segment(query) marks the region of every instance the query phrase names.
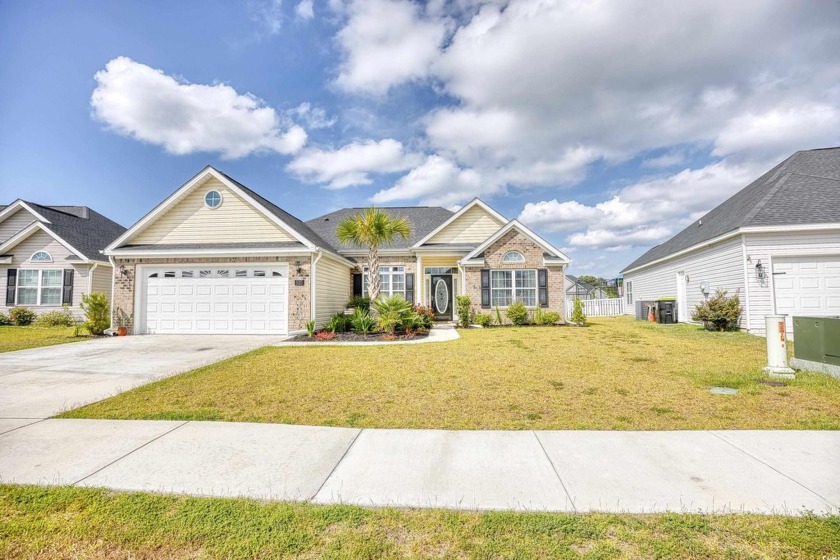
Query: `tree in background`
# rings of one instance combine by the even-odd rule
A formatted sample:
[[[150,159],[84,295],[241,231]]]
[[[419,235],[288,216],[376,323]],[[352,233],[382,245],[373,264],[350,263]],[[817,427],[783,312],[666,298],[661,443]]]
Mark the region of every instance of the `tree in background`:
[[[618,297],[618,293],[615,287],[611,286],[610,285],[609,281],[603,278],[589,275],[578,276],[579,281],[597,288],[601,288],[608,296],[613,298]]]

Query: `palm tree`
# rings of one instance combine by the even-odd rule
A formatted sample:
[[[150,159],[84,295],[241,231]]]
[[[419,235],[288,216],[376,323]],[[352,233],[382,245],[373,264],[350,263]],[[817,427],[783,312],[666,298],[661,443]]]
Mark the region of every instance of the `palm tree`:
[[[381,244],[391,243],[397,235],[407,240],[411,233],[410,224],[406,218],[402,217],[393,218],[381,209],[371,207],[363,212],[342,220],[337,227],[337,236],[339,241],[345,244],[368,248],[367,275],[368,294],[371,300],[375,300],[379,297],[380,281],[378,259],[378,249]]]

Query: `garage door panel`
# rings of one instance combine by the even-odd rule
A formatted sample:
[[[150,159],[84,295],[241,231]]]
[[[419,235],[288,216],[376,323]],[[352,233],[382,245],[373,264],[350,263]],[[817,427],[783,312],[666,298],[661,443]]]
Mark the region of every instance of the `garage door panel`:
[[[159,333],[185,333],[276,334],[285,334],[288,328],[286,297],[287,269],[283,267],[257,267],[221,269],[195,265],[189,269],[174,267],[163,269],[151,269],[145,275],[144,308],[146,332]]]
[[[792,330],[792,317],[796,315],[814,315],[819,316],[840,315],[840,256],[804,256],[796,257],[773,259],[774,294],[777,313],[788,315],[788,329]]]

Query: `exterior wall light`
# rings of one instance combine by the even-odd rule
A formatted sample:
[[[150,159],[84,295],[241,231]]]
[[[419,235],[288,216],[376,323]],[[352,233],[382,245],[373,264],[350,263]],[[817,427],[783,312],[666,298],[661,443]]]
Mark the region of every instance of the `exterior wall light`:
[[[759,281],[763,281],[766,277],[766,272],[764,267],[759,259],[755,265],[756,276]]]

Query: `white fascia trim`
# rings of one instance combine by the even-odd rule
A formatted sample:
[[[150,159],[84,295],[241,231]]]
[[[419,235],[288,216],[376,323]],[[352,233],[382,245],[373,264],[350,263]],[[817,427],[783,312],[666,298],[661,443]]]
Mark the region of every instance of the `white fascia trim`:
[[[448,256],[460,255],[464,255],[473,250],[473,245],[465,246],[461,248],[455,247],[447,247],[443,248],[427,247],[414,248],[412,253],[420,254]]]
[[[535,243],[540,246],[545,250],[555,255],[559,261],[567,264],[571,262],[570,258],[538,235],[515,219],[514,219],[486,240],[464,258],[465,262],[473,259],[509,231],[514,228],[528,237]]]
[[[413,251],[405,249],[383,249],[381,248],[377,250],[379,255],[401,256],[410,257],[414,255]],[[343,254],[350,256],[368,256],[368,249],[351,249],[353,250],[342,251]]]
[[[740,229],[738,229],[703,242],[694,245],[688,248],[644,264],[638,266],[632,269],[623,270],[622,274],[627,274],[638,271],[642,269],[662,263],[672,259],[680,257],[700,249],[705,248],[720,242],[737,236],[741,234]]]
[[[824,230],[831,230],[840,229],[840,223],[827,223],[823,224],[805,224],[797,225],[775,226],[749,226],[738,229],[740,233],[773,233]]]
[[[42,222],[52,223],[42,215],[36,211],[24,201],[21,199],[17,199],[0,212],[0,222],[7,216],[22,208],[29,212],[37,219]]]
[[[128,230],[105,249],[106,254],[123,244],[145,228],[164,211],[176,203],[197,185],[202,182],[209,176],[214,177],[242,198],[271,221],[280,226],[296,239],[311,249],[316,248],[311,242],[302,236],[295,230],[276,216],[211,166],[207,166],[201,171],[132,226]]]
[[[442,224],[435,229],[415,244],[412,248],[418,248],[457,219],[474,206],[478,205],[503,224],[507,223],[509,220],[478,198],[475,198],[456,212]]]
[[[0,264],[11,264],[13,260],[12,256],[3,256],[5,257],[0,257]]]
[[[45,232],[62,245],[81,259],[82,262],[88,263],[92,260],[86,257],[83,253],[77,250],[59,236],[53,232],[45,225],[39,222],[34,222],[20,231],[1,245],[0,246],[0,255],[4,252],[30,236],[38,230]]]
[[[148,257],[161,256],[165,257],[178,256],[192,256],[196,255],[205,256],[222,256],[241,255],[278,256],[309,254],[315,252],[307,248],[295,249],[239,249],[235,248],[227,249],[210,249],[169,249],[133,250],[132,249],[107,251],[106,255],[117,257]]]

